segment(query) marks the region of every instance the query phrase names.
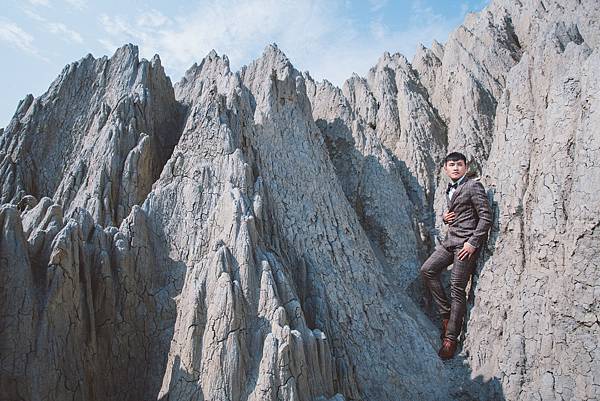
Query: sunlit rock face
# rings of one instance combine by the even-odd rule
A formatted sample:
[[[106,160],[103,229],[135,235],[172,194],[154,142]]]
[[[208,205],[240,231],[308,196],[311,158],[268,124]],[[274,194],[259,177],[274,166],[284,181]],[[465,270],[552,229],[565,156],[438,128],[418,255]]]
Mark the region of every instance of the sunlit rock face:
[[[0,136],[0,400],[222,400],[249,401],[436,400],[589,400],[599,398],[600,278],[598,261],[600,112],[599,7],[592,1],[559,2],[493,2],[479,14],[473,14],[441,44],[418,48],[412,63],[400,54],[385,53],[365,77],[351,76],[340,88],[297,71],[279,48],[269,45],[258,59],[238,71],[231,71],[227,57],[211,52],[173,87],[158,58],[139,60],[136,46],[126,45],[109,58],[86,57],[68,66],[40,98],[26,97]],[[443,363],[438,357],[439,333],[419,281],[419,268],[439,239],[445,180],[440,169],[445,154],[463,150],[487,189],[494,212],[494,225],[473,281],[461,352],[453,361]]]
[[[65,67],[44,95],[35,99],[30,95],[20,102],[16,113],[0,139],[0,170],[2,174],[0,201],[16,203],[25,195],[32,195],[37,198],[50,197],[68,213],[79,207],[87,209],[95,220],[103,225],[118,225],[130,213],[133,206],[143,202],[177,142],[180,129],[178,106],[170,80],[165,74],[158,56],[149,61],[139,60],[137,47],[129,45],[121,48],[110,58],[95,59],[90,55]]]

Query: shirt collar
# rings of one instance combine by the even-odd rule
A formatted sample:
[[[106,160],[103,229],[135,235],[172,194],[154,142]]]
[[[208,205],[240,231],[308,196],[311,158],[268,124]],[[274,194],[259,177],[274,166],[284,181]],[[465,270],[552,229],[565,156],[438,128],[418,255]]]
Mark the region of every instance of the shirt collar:
[[[465,179],[466,175],[465,173],[458,181],[455,181],[451,180],[452,184],[456,184],[456,186],[460,185],[461,182]]]

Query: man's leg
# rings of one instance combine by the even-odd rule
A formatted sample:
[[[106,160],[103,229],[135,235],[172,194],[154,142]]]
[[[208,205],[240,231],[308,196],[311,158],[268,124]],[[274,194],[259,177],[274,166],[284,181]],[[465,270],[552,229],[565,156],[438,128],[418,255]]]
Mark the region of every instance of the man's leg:
[[[423,280],[426,286],[428,287],[437,306],[442,319],[448,319],[451,314],[451,305],[447,298],[440,280],[440,275],[443,269],[444,269],[454,262],[454,254],[448,251],[442,245],[438,245],[432,255],[428,258],[420,269]]]
[[[452,340],[456,341],[461,330],[464,316],[466,312],[466,287],[476,264],[479,253],[477,250],[470,258],[460,260],[455,256],[450,280],[451,292],[451,311],[446,336]],[[456,255],[460,249],[455,252]]]

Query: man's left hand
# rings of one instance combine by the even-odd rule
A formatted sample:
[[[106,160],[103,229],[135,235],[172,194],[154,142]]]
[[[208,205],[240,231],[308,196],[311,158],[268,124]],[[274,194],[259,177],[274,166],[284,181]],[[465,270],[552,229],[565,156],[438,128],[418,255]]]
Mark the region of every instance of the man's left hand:
[[[475,253],[477,248],[474,247],[467,242],[465,242],[462,249],[461,249],[457,255],[459,260],[464,260],[465,258],[469,258]]]

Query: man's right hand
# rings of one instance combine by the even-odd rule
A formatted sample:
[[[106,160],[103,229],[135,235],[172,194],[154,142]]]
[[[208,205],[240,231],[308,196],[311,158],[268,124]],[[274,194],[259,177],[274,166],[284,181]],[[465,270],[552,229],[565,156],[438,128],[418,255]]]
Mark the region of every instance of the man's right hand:
[[[450,224],[451,223],[455,220],[456,216],[455,212],[453,212],[445,211],[443,214],[443,220],[446,224]]]

